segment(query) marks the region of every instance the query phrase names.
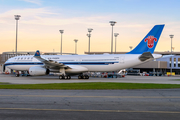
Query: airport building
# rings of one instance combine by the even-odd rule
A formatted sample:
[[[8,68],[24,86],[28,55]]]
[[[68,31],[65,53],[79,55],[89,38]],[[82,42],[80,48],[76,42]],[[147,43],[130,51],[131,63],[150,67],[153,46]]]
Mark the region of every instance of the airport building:
[[[0,74],[3,70],[3,64],[5,64],[1,61],[2,59],[2,54],[0,54]]]

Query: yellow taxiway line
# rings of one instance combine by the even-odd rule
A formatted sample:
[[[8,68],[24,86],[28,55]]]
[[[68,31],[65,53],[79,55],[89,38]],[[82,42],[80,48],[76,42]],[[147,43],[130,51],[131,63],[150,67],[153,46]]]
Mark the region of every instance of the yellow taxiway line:
[[[180,112],[176,111],[137,111],[123,110],[87,110],[73,109],[46,109],[32,108],[0,108],[0,110],[20,110],[35,111],[55,111],[70,112],[106,112],[121,113],[156,113],[167,114],[165,113],[172,114],[180,114]]]
[[[20,97],[53,97],[68,98],[144,98],[155,99],[159,99],[157,98],[161,99],[164,98],[167,99],[165,98],[169,99],[167,98],[171,99],[175,98],[173,99],[179,99],[180,97],[180,96],[68,96],[54,95],[0,95],[0,97],[17,97],[15,96]]]

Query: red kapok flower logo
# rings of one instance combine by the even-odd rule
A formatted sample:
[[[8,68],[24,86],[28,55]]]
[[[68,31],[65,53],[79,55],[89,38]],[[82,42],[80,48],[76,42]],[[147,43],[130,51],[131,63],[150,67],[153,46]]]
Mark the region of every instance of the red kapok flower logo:
[[[157,42],[157,38],[156,38],[153,36],[149,36],[143,41],[147,42],[148,49],[149,48],[153,48],[154,45],[154,41]]]

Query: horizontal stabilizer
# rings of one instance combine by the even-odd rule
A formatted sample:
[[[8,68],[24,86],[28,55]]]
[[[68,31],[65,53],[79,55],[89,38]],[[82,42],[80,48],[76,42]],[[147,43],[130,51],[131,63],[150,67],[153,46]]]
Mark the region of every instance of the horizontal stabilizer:
[[[150,59],[154,58],[150,52],[144,52],[139,58],[139,60],[143,61],[142,62],[147,60]]]

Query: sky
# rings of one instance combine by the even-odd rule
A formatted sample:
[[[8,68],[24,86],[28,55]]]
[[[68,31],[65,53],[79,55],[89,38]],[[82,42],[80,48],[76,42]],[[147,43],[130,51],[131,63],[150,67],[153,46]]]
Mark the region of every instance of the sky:
[[[117,52],[126,52],[130,51],[129,45],[134,47],[141,41],[154,25],[159,24],[165,24],[165,26],[155,51],[170,51],[171,40],[169,36],[170,34],[174,34],[173,43],[174,51],[180,51],[180,17],[179,13],[180,9],[180,0],[110,0],[0,0],[0,53],[10,51],[15,51],[16,31],[16,22],[13,15],[21,15],[20,19],[18,22],[18,51],[34,51],[39,50],[42,52],[60,52],[60,47],[61,35],[59,30],[65,30],[62,36],[63,42],[63,46],[62,51],[65,53],[75,53],[75,44],[74,39],[78,39],[77,46],[77,54],[83,54],[88,51],[88,45],[89,39],[87,36],[88,28],[92,28],[93,30],[91,34],[91,52],[111,52],[111,41],[112,29],[108,21],[115,21],[117,22],[114,27],[114,33],[119,33],[117,40]]]

